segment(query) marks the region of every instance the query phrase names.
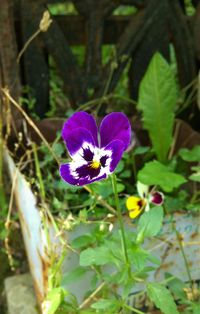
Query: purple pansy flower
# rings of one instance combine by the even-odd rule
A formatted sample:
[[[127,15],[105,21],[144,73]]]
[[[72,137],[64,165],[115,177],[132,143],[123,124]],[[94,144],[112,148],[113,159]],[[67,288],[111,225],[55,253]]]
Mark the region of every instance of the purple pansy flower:
[[[127,148],[130,143],[131,133],[131,128],[127,117],[123,113],[115,112],[108,114],[102,121],[100,125],[99,132],[93,116],[85,112],[77,112],[70,117],[65,123],[62,130],[62,136],[72,159],[72,162],[60,165],[60,175],[65,181],[73,185],[82,186],[105,178],[114,171],[121,158],[123,153]]]

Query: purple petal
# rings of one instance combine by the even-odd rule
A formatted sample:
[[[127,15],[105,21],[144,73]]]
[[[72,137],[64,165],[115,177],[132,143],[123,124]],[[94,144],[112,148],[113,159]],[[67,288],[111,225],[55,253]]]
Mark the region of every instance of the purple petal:
[[[103,149],[107,150],[111,150],[112,152],[110,167],[110,172],[113,172],[115,169],[120,160],[121,160],[123,152],[124,152],[124,143],[122,141],[118,140],[115,140],[110,143]]]
[[[93,182],[101,180],[106,178],[108,176],[105,174],[102,175],[93,179],[89,178],[80,179],[77,185],[81,186],[93,183]]]
[[[108,114],[102,121],[100,127],[101,147],[104,147],[114,140],[118,140],[122,141],[124,146],[124,150],[126,150],[130,143],[131,137],[131,127],[128,119],[123,113],[119,112],[115,112]]]
[[[95,146],[94,141],[94,140],[91,134],[87,129],[83,128],[77,128],[69,132],[65,135],[65,140],[67,148],[71,156],[72,156],[81,148],[82,148],[84,143],[87,143],[93,145],[91,146]],[[88,153],[89,148],[85,148],[83,154],[83,159],[85,155],[85,157],[89,158],[89,151]],[[92,155],[92,152],[90,151],[90,155]]]
[[[150,200],[153,204],[158,205],[162,205],[164,200],[164,196],[163,193],[159,192],[154,192],[151,194],[151,198]]]
[[[59,170],[60,172],[60,174],[63,180],[70,184],[75,185],[77,185],[78,179],[73,176],[72,175],[70,171],[70,165],[69,163],[67,164],[63,164],[61,165]]]
[[[67,137],[69,136],[67,135],[76,129],[81,127],[87,129],[91,134],[94,140],[95,145],[98,146],[97,126],[95,121],[92,115],[91,115],[86,112],[81,111],[73,114],[64,124],[62,131],[62,136],[65,142]]]
[[[70,167],[70,163],[66,164],[62,164],[60,167],[60,174],[63,180],[72,185],[81,186],[89,184],[96,181],[101,180],[107,177],[106,173],[98,177],[94,178],[88,177],[90,176],[85,177],[81,177],[73,176]],[[83,176],[83,172],[82,170],[82,174]],[[88,174],[86,173],[85,173],[86,175]]]

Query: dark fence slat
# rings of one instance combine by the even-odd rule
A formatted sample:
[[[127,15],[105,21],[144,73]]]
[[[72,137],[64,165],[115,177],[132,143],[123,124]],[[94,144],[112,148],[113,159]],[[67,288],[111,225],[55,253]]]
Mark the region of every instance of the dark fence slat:
[[[34,98],[36,101],[34,106],[36,114],[42,118],[49,109],[49,76],[48,57],[43,48],[41,44],[41,40],[38,36],[35,40],[33,40],[24,53],[23,58],[23,66],[26,86],[27,84],[30,88],[30,96]],[[33,19],[31,17],[32,12],[31,12],[26,0],[22,0],[21,5],[21,28],[23,45],[27,41],[38,28],[38,23]]]
[[[157,3],[154,17],[154,21],[148,29],[143,40],[141,42],[137,49],[136,49],[132,55],[132,59],[130,68],[129,73],[129,87],[131,98],[137,100],[138,95],[139,85],[144,75],[150,61],[156,49],[158,51],[169,61],[169,41],[170,41],[168,29],[168,8],[167,1],[163,0],[161,4],[159,0],[157,0]],[[146,15],[146,19],[152,15],[151,8]]]

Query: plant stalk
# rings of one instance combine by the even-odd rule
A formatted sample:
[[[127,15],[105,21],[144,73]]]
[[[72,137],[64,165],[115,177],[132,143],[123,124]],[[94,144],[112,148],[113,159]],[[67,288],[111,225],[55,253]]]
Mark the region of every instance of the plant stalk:
[[[119,203],[119,199],[117,189],[116,175],[113,173],[111,177],[112,177],[113,193],[114,191],[115,202],[117,211],[117,216],[121,232],[122,242],[122,247],[124,255],[125,260],[130,272],[130,264],[128,259],[127,248],[125,234],[123,220]]]

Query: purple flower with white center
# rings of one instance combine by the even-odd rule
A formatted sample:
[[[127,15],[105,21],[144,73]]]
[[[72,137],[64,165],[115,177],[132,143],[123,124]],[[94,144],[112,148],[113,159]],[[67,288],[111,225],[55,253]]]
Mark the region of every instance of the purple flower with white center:
[[[128,119],[122,112],[114,112],[107,115],[102,121],[99,128],[99,133],[94,117],[86,112],[77,112],[70,117],[65,123],[62,130],[62,136],[72,160],[71,162],[60,165],[60,174],[63,179],[70,184],[75,185],[82,186],[105,178],[114,171],[121,158],[124,151],[126,150],[130,143],[131,135],[131,127]]]

